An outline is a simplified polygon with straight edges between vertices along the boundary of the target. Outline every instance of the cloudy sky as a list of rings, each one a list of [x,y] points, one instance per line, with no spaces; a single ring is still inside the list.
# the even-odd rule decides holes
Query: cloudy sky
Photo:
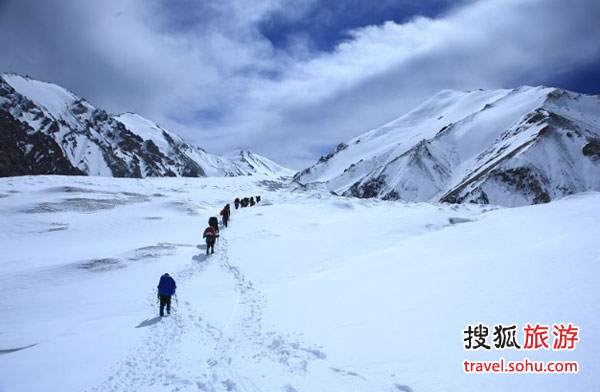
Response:
[[[600,0],[167,0],[0,0],[0,71],[12,71],[63,85],[97,106],[116,113],[134,110],[211,152],[223,153],[239,146],[253,150],[295,169],[307,166],[340,142],[397,118],[441,89],[469,90],[515,87],[521,85],[551,85],[588,93],[600,93]]]

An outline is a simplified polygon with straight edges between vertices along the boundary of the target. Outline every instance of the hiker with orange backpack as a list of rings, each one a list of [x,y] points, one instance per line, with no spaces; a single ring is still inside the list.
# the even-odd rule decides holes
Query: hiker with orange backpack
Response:
[[[226,227],[228,226],[228,222],[230,217],[230,213],[229,204],[227,204],[220,213],[220,214],[222,217],[222,219],[224,227]]]

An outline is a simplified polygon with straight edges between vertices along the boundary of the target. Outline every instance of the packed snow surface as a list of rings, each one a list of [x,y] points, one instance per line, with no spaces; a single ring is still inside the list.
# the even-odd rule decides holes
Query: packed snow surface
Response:
[[[81,391],[345,391],[589,391],[597,389],[600,370],[599,275],[600,193],[587,193],[540,205],[509,209],[486,206],[409,203],[338,197],[316,191],[304,191],[261,177],[120,179],[91,177],[40,176],[0,178],[0,241],[2,249],[0,284],[0,392]],[[488,325],[573,323],[582,329],[575,351],[464,351],[462,338],[465,326],[481,322]],[[579,374],[476,375],[463,373],[463,360],[497,360],[502,357],[511,360],[579,361]],[[232,203],[233,213],[229,228],[223,229],[214,255],[206,257],[201,235],[209,219],[226,203]],[[162,273],[169,272],[178,283],[177,299],[171,316],[159,319],[155,288]],[[262,195],[257,207],[233,210],[233,198]]]

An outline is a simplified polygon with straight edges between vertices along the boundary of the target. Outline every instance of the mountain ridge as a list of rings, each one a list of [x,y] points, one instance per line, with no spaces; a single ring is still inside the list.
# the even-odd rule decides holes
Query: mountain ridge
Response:
[[[600,144],[600,98],[556,88],[523,86],[515,89],[477,90],[468,92],[442,91],[403,116],[384,125],[338,145],[333,152],[324,156],[314,165],[296,174],[293,180],[303,184],[324,184],[330,191],[347,196],[372,197],[396,200],[488,203],[511,206],[541,203],[574,193],[600,189],[600,161],[596,146]]]
[[[135,113],[123,113],[114,115],[95,107],[83,98],[60,86],[13,73],[1,73],[0,78],[0,125],[4,131],[0,135],[0,149],[2,156],[0,163],[0,176],[35,174],[73,174],[118,177],[150,177],[173,176],[193,177],[255,175],[290,176],[295,173],[257,154],[251,153],[256,161],[265,163],[259,172],[252,170],[252,166],[212,154],[190,144],[178,135]],[[274,171],[270,172],[266,167],[271,167]]]

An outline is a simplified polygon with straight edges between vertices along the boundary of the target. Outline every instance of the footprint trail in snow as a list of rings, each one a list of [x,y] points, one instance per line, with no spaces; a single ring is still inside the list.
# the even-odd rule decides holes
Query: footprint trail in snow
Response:
[[[172,315],[147,328],[149,332],[141,345],[133,350],[131,354],[114,369],[111,376],[102,384],[92,389],[91,392],[110,391],[261,391],[277,390],[282,391],[297,391],[288,381],[307,373],[309,365],[313,361],[325,359],[326,355],[315,347],[305,347],[288,333],[266,331],[261,324],[263,312],[266,305],[264,296],[260,292],[230,260],[227,254],[227,239],[221,238],[218,252],[201,262],[193,261],[189,267],[174,274],[179,286],[202,273],[209,264],[217,263],[222,273],[227,274],[233,281],[237,296],[237,300],[223,326],[213,325],[202,316],[202,304],[195,304],[189,298],[174,307]],[[148,306],[156,312],[155,295],[148,297]],[[278,385],[273,385],[275,380],[281,380]]]

